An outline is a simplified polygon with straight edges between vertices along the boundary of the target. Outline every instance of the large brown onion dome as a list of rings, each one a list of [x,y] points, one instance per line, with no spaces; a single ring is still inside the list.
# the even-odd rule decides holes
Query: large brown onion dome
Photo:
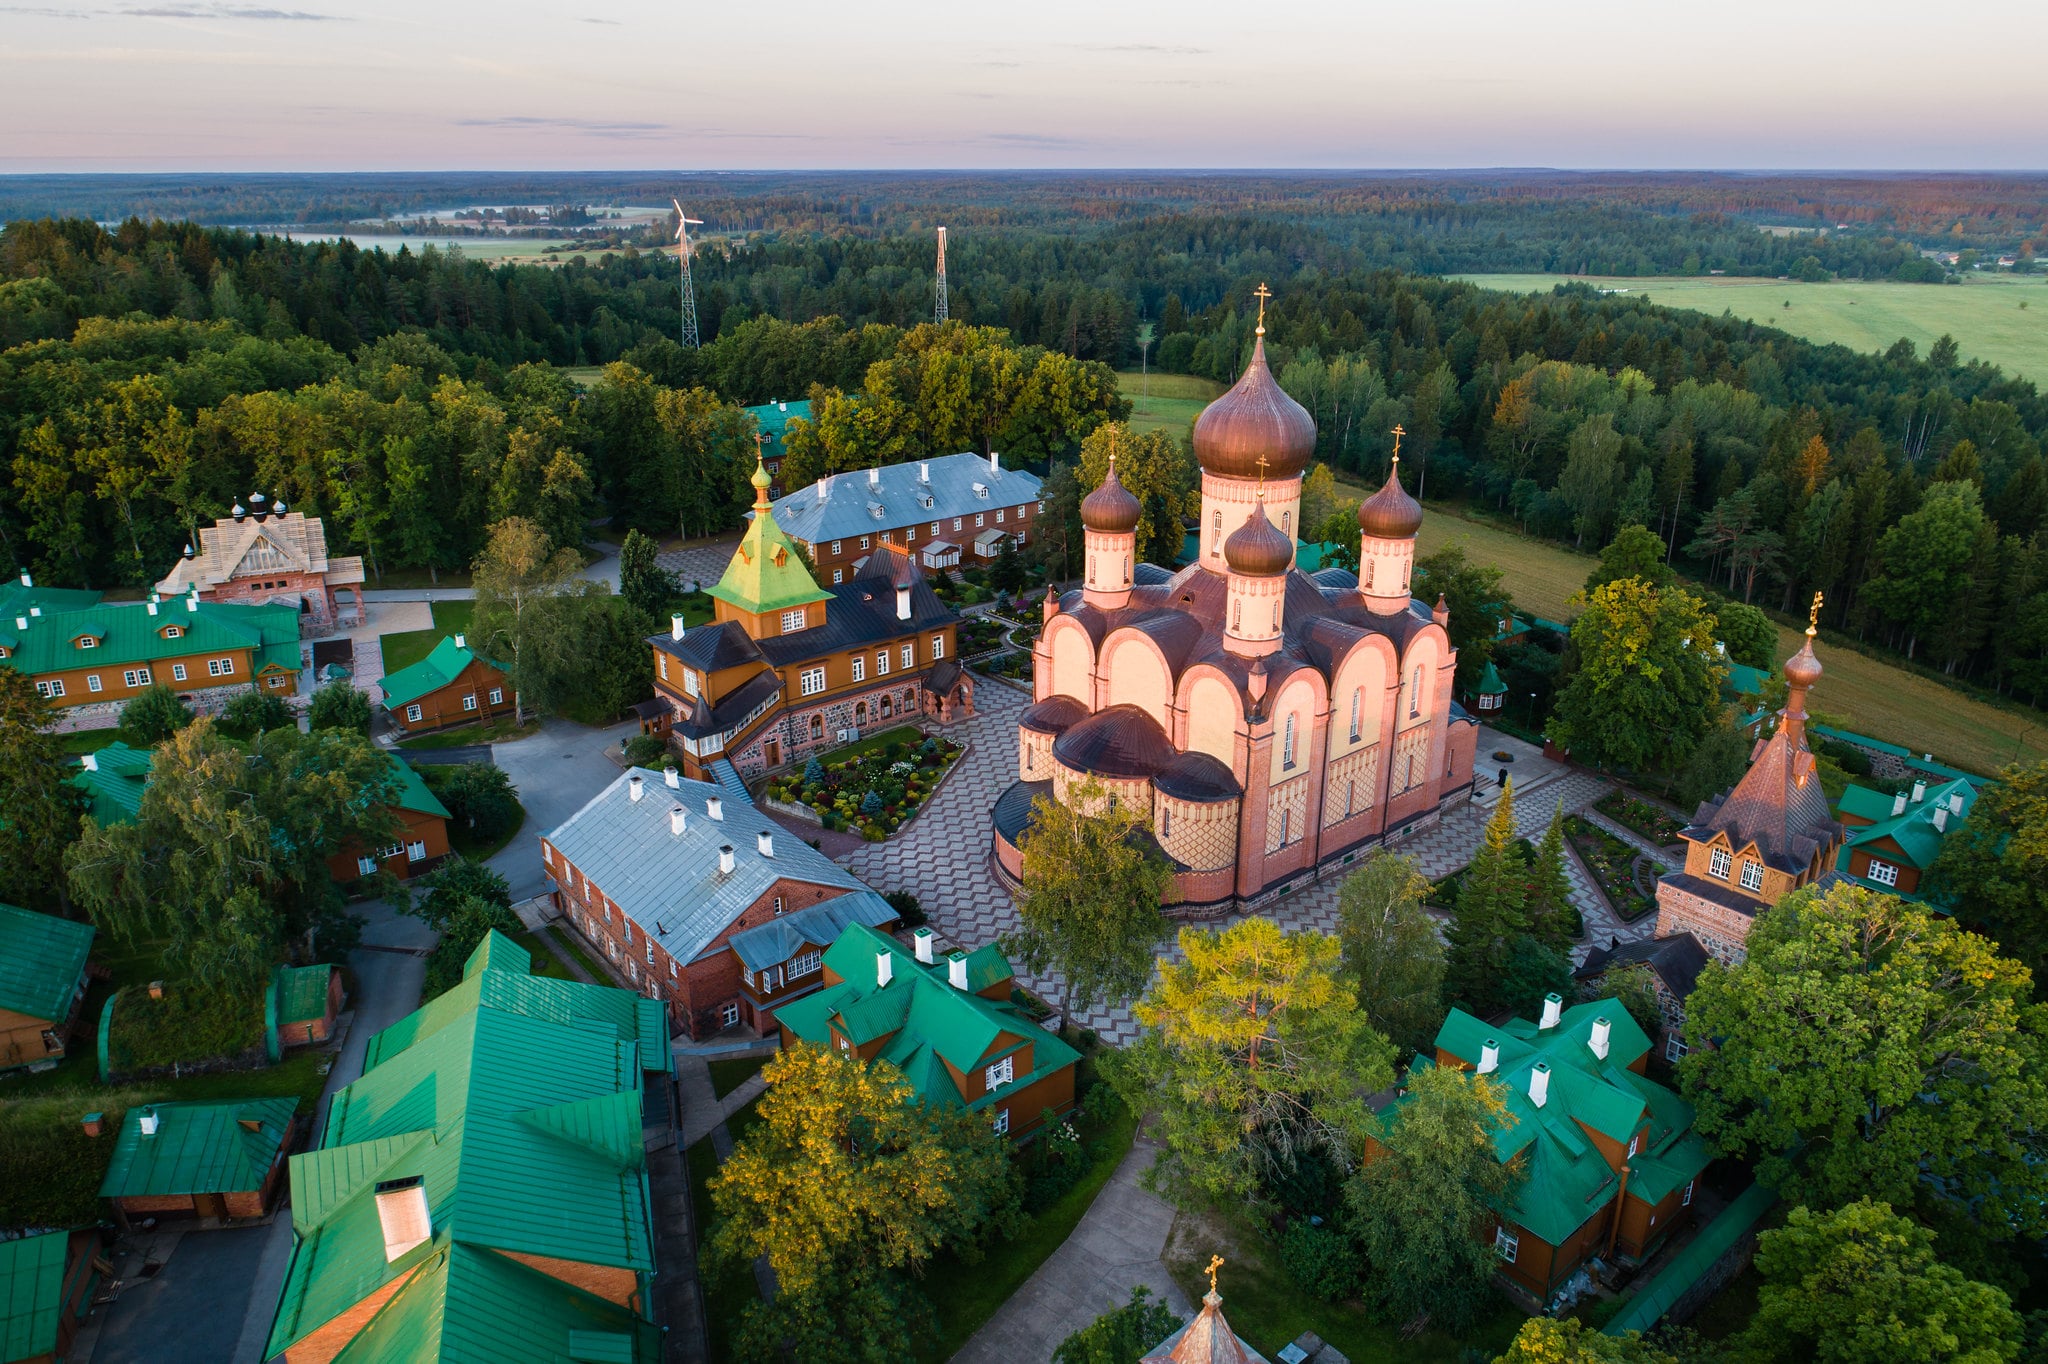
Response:
[[[1268,520],[1262,499],[1245,523],[1226,537],[1223,548],[1224,558],[1231,572],[1244,576],[1271,577],[1286,573],[1293,563],[1294,542]]]
[[[1101,533],[1128,534],[1135,531],[1142,513],[1141,503],[1121,483],[1117,476],[1113,457],[1106,476],[1101,484],[1084,498],[1080,505],[1080,515],[1085,527]]]
[[[1365,535],[1378,538],[1393,539],[1413,538],[1417,533],[1422,521],[1423,512],[1418,502],[1406,493],[1400,482],[1397,459],[1387,481],[1380,490],[1361,504],[1357,514],[1358,524]]]
[[[1810,631],[1800,651],[1783,665],[1783,674],[1789,686],[1809,690],[1821,679],[1823,668],[1813,650],[1813,633]]]
[[[1250,363],[1235,386],[1204,409],[1195,425],[1193,441],[1196,458],[1205,472],[1224,477],[1283,480],[1299,477],[1307,468],[1315,452],[1316,428],[1310,413],[1281,389],[1267,367],[1262,337],[1257,340]]]

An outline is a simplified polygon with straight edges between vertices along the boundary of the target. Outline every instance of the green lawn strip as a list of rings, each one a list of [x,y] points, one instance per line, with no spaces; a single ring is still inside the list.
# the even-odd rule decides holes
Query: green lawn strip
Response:
[[[1526,1316],[1503,1297],[1496,1297],[1490,1311],[1472,1330],[1459,1337],[1432,1328],[1407,1338],[1398,1324],[1377,1319],[1359,1302],[1329,1303],[1300,1291],[1282,1265],[1277,1247],[1259,1227],[1241,1218],[1220,1219],[1219,1234],[1181,1238],[1179,1225],[1166,1258],[1168,1269],[1189,1301],[1198,1303],[1209,1285],[1203,1268],[1210,1253],[1223,1254],[1227,1263],[1219,1283],[1231,1329],[1271,1360],[1304,1331],[1314,1332],[1356,1364],[1458,1364],[1465,1358],[1492,1359],[1503,1351]]]
[[[1089,1119],[1082,1118],[1080,1126],[1084,1142],[1102,1144],[1102,1157],[1075,1186],[1031,1221],[1014,1239],[992,1245],[982,1261],[970,1265],[950,1256],[929,1266],[921,1285],[936,1310],[941,1335],[938,1343],[919,1352],[918,1358],[936,1364],[951,1357],[1067,1239],[1130,1149],[1138,1126],[1134,1115],[1118,1106],[1118,1116],[1091,1131]]]
[[[364,584],[369,590],[406,590],[467,588],[471,586],[471,576],[467,570],[442,570],[433,575],[425,568],[390,568]]]
[[[523,726],[508,715],[483,724],[462,726],[432,732],[403,740],[398,744],[401,749],[425,751],[513,741],[529,737],[539,730],[539,720],[531,719]]]
[[[475,602],[467,600],[430,602],[433,624],[431,629],[389,633],[378,637],[386,675],[418,662],[427,656],[443,637],[468,631],[473,614]]]
[[[562,979],[574,979],[573,973],[550,951],[537,932],[528,931],[513,936],[513,941],[528,951],[533,961],[532,975]]]
[[[711,1266],[705,1252],[715,1221],[708,1185],[718,1165],[709,1135],[685,1151],[693,1207],[699,1234],[697,1268],[703,1296],[710,1356],[714,1364],[737,1360],[733,1345],[734,1334],[747,1305],[758,1298],[751,1265]],[[751,1103],[727,1118],[726,1126],[735,1146],[759,1116]]]
[[[759,1071],[772,1057],[772,1053],[751,1056],[710,1060],[708,1064],[715,1095],[722,1099]]]
[[[551,927],[540,931],[550,934],[591,977],[596,983],[608,985],[612,984],[612,978],[582,947],[574,935]]]
[[[76,731],[60,736],[59,741],[62,751],[70,755],[79,756],[96,752],[119,739],[120,735],[118,728],[109,727],[102,729]]]

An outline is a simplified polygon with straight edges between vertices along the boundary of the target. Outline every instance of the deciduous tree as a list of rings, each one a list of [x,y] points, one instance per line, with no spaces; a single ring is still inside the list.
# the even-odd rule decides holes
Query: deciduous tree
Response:
[[[80,819],[89,802],[72,780],[73,771],[54,729],[54,712],[28,675],[10,667],[0,667],[0,811],[0,882],[12,902],[38,910],[62,910],[69,901],[63,867],[64,851],[79,837]]]
[[[1486,662],[1494,656],[1495,640],[1503,621],[1512,618],[1514,606],[1499,568],[1471,563],[1461,546],[1448,545],[1415,561],[1412,577],[1412,595],[1429,603],[1442,596],[1450,616],[1446,632],[1457,655],[1456,682],[1468,697],[1481,678]]]
[[[232,738],[247,739],[272,729],[296,726],[297,716],[291,706],[277,694],[252,685],[232,698],[217,717],[216,724],[219,732]]]
[[[1171,434],[1161,429],[1135,435],[1124,422],[1107,422],[1095,428],[1082,442],[1076,478],[1083,489],[1093,490],[1106,478],[1110,448],[1114,442],[1119,482],[1139,501],[1142,511],[1134,540],[1137,560],[1165,565],[1177,562],[1184,546],[1183,517],[1198,509],[1198,473],[1190,450]]]
[[[1644,526],[1637,524],[1623,524],[1611,541],[1600,551],[1598,565],[1588,576],[1583,590],[1589,595],[1608,583],[1627,578],[1636,578],[1659,590],[1671,586],[1677,577],[1665,561],[1666,553],[1664,543]]]
[[[1997,783],[1985,785],[1960,828],[1952,826],[1925,886],[1928,895],[1953,910],[1958,918],[1997,942],[2006,953],[2028,964],[2038,980],[2048,961],[2048,761],[2027,766],[2007,766]]]
[[[1577,1318],[1554,1318],[1539,1316],[1525,1321],[1507,1350],[1493,1364],[1679,1364],[1674,1356],[1642,1340],[1638,1331],[1619,1336],[1608,1335]]]
[[[1678,589],[1657,590],[1636,579],[1622,579],[1578,599],[1585,607],[1571,626],[1571,674],[1558,696],[1546,734],[1582,762],[1645,771],[1682,762],[1720,718],[1719,688],[1726,669],[1715,650],[1712,623],[1698,599]]]
[[[182,695],[163,683],[156,683],[144,689],[124,704],[117,727],[123,741],[137,748],[152,748],[191,723],[193,716],[188,704]]]
[[[1093,1323],[1068,1336],[1056,1350],[1051,1364],[1136,1364],[1184,1323],[1164,1302],[1152,1299],[1149,1288],[1141,1285],[1133,1289],[1128,1303],[1098,1317]]]
[[[309,726],[313,729],[345,729],[368,735],[373,713],[368,697],[346,679],[338,678],[323,685],[314,692],[308,707]]]
[[[1427,1047],[1445,1016],[1441,998],[1446,959],[1435,921],[1422,906],[1432,887],[1414,859],[1382,852],[1376,852],[1343,882],[1338,898],[1338,933],[1345,968],[1356,984],[1359,1005],[1369,1023],[1405,1054]]]

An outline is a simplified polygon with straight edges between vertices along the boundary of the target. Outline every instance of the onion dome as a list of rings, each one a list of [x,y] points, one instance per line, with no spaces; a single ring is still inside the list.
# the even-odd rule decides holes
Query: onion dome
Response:
[[[1267,517],[1262,499],[1245,523],[1227,537],[1223,547],[1225,561],[1232,573],[1254,577],[1273,577],[1286,573],[1293,563],[1294,544],[1291,538],[1275,527]]]
[[[1801,689],[1811,689],[1819,680],[1823,671],[1821,663],[1813,652],[1813,632],[1810,630],[1801,650],[1783,665],[1783,674],[1789,686]]]
[[[757,451],[757,468],[750,477],[750,483],[757,491],[757,504],[767,500],[766,495],[773,481]]]
[[[1416,536],[1422,521],[1422,509],[1400,484],[1397,457],[1388,479],[1381,489],[1361,504],[1357,514],[1359,526],[1365,535],[1385,539],[1407,539]]]
[[[1113,455],[1103,482],[1083,499],[1080,505],[1080,515],[1085,527],[1101,533],[1128,534],[1135,531],[1141,516],[1142,508],[1137,498],[1123,486],[1117,476]]]
[[[1235,387],[1203,409],[1192,434],[1195,454],[1204,472],[1224,477],[1287,479],[1298,477],[1307,469],[1315,451],[1316,427],[1310,413],[1282,390],[1266,365],[1262,337],[1257,340],[1250,363]]]
[[[1159,722],[1137,705],[1121,704],[1104,709],[1072,726],[1054,742],[1053,758],[1071,771],[1117,779],[1150,778],[1173,762],[1178,755]]]

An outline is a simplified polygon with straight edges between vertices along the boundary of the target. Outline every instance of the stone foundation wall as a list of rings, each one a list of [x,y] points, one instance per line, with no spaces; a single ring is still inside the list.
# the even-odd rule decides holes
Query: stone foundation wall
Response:
[[[1657,889],[1658,915],[1656,938],[1668,937],[1690,932],[1714,958],[1726,965],[1737,965],[1746,959],[1745,941],[1754,918],[1736,912],[1665,882],[1660,882]]]

